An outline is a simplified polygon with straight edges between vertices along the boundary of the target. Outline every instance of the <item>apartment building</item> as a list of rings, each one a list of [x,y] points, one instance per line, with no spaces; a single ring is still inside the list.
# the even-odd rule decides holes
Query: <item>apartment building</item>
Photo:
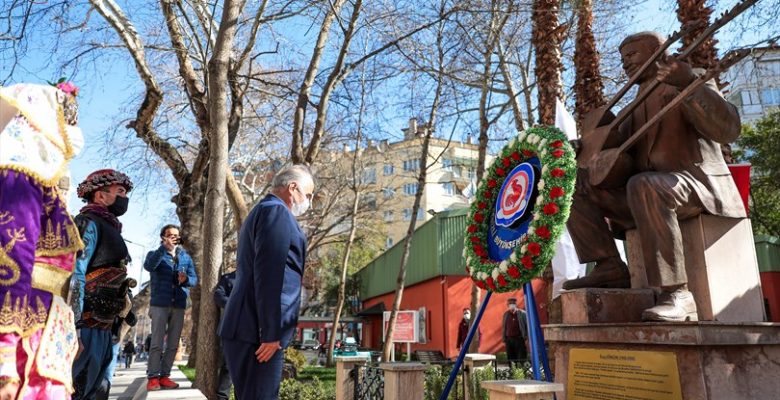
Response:
[[[769,109],[780,106],[780,46],[764,47],[753,49],[753,53],[736,64],[723,74],[722,81],[730,83],[724,90],[727,100],[736,105],[743,123],[751,123],[765,116]]]

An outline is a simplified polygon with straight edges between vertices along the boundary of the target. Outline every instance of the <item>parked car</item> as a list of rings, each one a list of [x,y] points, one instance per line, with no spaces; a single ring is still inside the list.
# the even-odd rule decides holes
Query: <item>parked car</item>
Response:
[[[291,341],[289,346],[294,349],[300,350],[301,348],[301,342],[298,340],[295,340]]]
[[[321,345],[318,340],[312,339],[306,339],[301,343],[300,348],[302,350],[318,350],[321,346]]]

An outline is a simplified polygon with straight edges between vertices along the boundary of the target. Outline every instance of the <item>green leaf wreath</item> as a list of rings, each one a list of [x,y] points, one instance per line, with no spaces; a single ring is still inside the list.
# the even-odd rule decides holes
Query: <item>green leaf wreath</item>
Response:
[[[556,128],[539,126],[523,131],[506,145],[488,169],[479,186],[468,216],[469,223],[464,247],[467,272],[478,287],[497,292],[517,291],[525,283],[540,275],[554,256],[555,243],[563,231],[570,212],[576,177],[576,164],[574,152],[563,132]],[[538,194],[533,211],[533,218],[526,233],[521,238],[521,244],[515,248],[509,258],[499,263],[488,258],[488,233],[496,199],[508,173],[518,165],[536,156],[541,162],[541,176],[537,186]]]

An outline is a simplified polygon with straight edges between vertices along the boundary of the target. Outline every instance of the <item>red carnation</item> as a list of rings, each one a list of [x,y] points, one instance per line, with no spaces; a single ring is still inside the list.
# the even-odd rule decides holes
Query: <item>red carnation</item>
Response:
[[[489,179],[487,183],[487,184],[489,188],[493,188],[496,187],[497,183],[496,180],[492,179]]]
[[[557,149],[553,151],[551,153],[554,157],[559,158],[563,156],[565,152],[561,149]]]
[[[512,277],[515,278],[519,278],[520,274],[520,271],[516,266],[512,265],[507,269],[507,273]]]
[[[485,191],[484,194],[484,198],[490,199],[491,197],[492,199],[492,192],[488,191]]]
[[[550,144],[550,146],[555,148],[559,148],[563,146],[563,142],[560,140],[556,140]]]
[[[515,161],[519,161],[521,157],[520,158],[520,154],[516,151],[509,156]]]
[[[525,255],[521,260],[521,262],[527,270],[533,268],[533,261],[531,256]]]
[[[496,288],[495,284],[492,277],[488,277],[485,282],[486,282],[487,286],[491,289],[495,290]]]
[[[485,288],[485,284],[481,281],[474,279],[474,282],[476,286],[484,290]]]
[[[509,167],[511,165],[511,161],[509,157],[505,157],[502,159],[502,163],[504,167]]]
[[[500,168],[496,168],[496,174],[503,177],[505,174],[506,173],[504,169],[499,167]]]
[[[551,234],[547,226],[541,226],[535,230],[536,235],[543,239],[548,240]]]
[[[539,244],[535,242],[532,242],[528,244],[528,250],[533,256],[537,256],[540,254],[541,248]]]
[[[480,213],[475,213],[474,216],[474,220],[479,223],[483,222],[484,220],[484,216]]]
[[[543,210],[544,214],[548,215],[552,215],[557,214],[559,210],[558,206],[554,203],[549,203],[544,206]]]
[[[470,233],[475,233],[477,230],[477,226],[473,224],[472,224],[468,226],[467,231]]]
[[[551,189],[549,195],[551,199],[555,199],[555,198],[563,196],[565,192],[564,191],[562,187],[558,187],[556,186]]]
[[[500,274],[497,279],[499,286],[506,286],[507,282],[504,276],[505,275]]]
[[[479,243],[480,239],[479,237],[475,236],[471,236],[470,239],[472,243]]]
[[[522,150],[523,155],[527,157],[532,157],[534,154],[535,153],[529,150],[523,149],[525,150]]]
[[[478,209],[485,209],[487,206],[485,202],[479,202],[477,205]]]
[[[565,176],[565,172],[563,169],[555,167],[551,172],[551,175],[554,177],[561,177]]]

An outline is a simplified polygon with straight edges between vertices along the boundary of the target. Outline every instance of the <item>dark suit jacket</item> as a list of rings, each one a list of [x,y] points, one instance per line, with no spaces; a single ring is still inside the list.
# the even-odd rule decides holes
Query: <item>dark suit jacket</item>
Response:
[[[274,195],[268,195],[253,208],[241,228],[237,252],[237,271],[235,283],[224,313],[220,334],[221,338],[256,344],[279,341],[284,348],[289,344],[297,324],[306,248],[306,238],[286,204]]]
[[[515,311],[518,315],[517,319],[522,338],[527,340],[528,332],[527,318],[525,310],[519,308]],[[506,342],[507,340],[506,331],[507,333],[507,321],[511,312],[508,310],[503,314],[502,325],[502,341]]]
[[[740,120],[735,107],[724,99],[714,82],[710,81],[693,92],[681,105],[667,113],[660,121],[650,128],[647,134],[630,151],[638,171],[680,172],[685,174],[708,213],[728,217],[745,217],[745,210],[735,185],[721,153],[720,143],[734,142],[740,133]],[[678,88],[662,83],[632,114],[619,128],[622,143],[675,97],[679,92]]]

